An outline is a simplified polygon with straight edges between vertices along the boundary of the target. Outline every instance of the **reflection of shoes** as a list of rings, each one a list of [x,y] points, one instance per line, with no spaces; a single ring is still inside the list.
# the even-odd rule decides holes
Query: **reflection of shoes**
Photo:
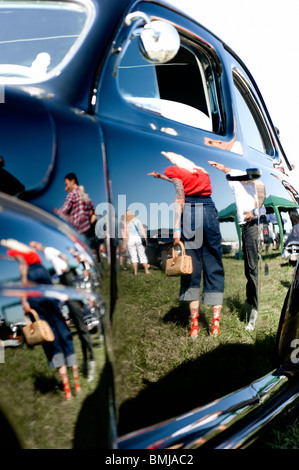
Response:
[[[252,326],[249,322],[248,324],[245,328],[246,331],[253,331],[254,329],[253,324]]]
[[[191,329],[189,333],[189,335],[192,339],[196,339],[198,336],[199,329],[198,326],[198,320],[199,314],[195,314],[197,315],[195,317],[191,317]]]
[[[256,327],[258,315],[258,313],[256,309],[252,308],[250,314],[248,324],[245,328],[248,331],[253,331]]]
[[[90,361],[89,364],[88,378],[87,381],[90,382],[94,380],[95,372],[95,361]]]
[[[63,383],[64,393],[65,391],[65,396],[66,400],[70,400],[72,397],[70,389],[68,379],[67,381]]]
[[[219,325],[220,317],[215,317],[214,319],[213,317],[212,324],[212,329],[210,335],[213,336],[218,336],[220,332],[219,329]],[[216,322],[217,324],[217,325],[215,324]]]
[[[80,393],[81,389],[79,381],[79,377],[78,375],[77,368],[73,375],[75,384],[75,389],[77,394]]]

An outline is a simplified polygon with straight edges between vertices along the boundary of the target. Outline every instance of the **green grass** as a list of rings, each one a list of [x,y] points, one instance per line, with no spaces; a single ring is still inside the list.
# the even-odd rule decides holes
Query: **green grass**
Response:
[[[98,335],[92,335],[94,349],[97,357],[97,377],[93,383],[88,383],[80,372],[81,393],[76,397],[71,369],[68,373],[73,396],[71,400],[66,402],[60,377],[57,371],[49,369],[43,349],[39,346],[32,348],[5,348],[5,362],[0,365],[0,383],[1,405],[9,413],[9,417],[15,428],[22,446],[26,449],[73,449],[76,435],[90,434],[89,429],[80,430],[82,409],[87,413],[94,414],[94,409],[86,410],[86,404],[96,396],[98,383],[104,360],[104,346],[100,341]],[[82,355],[78,337],[74,333],[74,344],[81,373]]]
[[[215,339],[208,334],[212,316],[211,307],[201,306],[199,338],[194,342],[188,337],[189,313],[187,303],[178,303],[179,278],[167,278],[161,270],[152,267],[149,277],[141,270],[136,278],[131,270],[118,272],[118,296],[120,300],[115,311],[112,327],[115,363],[115,379],[120,435],[183,413],[244,386],[272,369],[272,355],[282,302],[292,278],[293,268],[286,263],[282,263],[279,254],[271,253],[262,263],[261,275],[265,288],[260,294],[261,308],[259,314],[258,334],[251,335],[244,330],[245,324],[241,314],[245,296],[244,263],[231,256],[223,256],[226,275],[224,303],[221,316],[221,335]],[[61,449],[97,447],[102,437],[99,425],[101,418],[101,383],[103,379],[104,347],[96,335],[92,335],[97,359],[97,378],[93,384],[87,383],[80,373],[82,391],[70,401],[65,400],[61,382],[57,371],[49,370],[45,356],[41,347],[5,350],[5,363],[0,365],[0,389],[1,405],[8,409],[15,424],[24,447],[28,449]],[[259,444],[263,448],[298,448],[299,436],[299,422],[293,414],[263,437]],[[75,333],[74,342],[80,368],[82,362],[81,346]],[[264,273],[265,262],[269,267],[268,275]]]
[[[288,450],[299,449],[299,425],[298,412],[292,411],[281,420],[274,428],[269,431],[264,435],[253,445],[253,449],[274,449]]]
[[[201,306],[199,338],[194,342],[188,337],[189,323],[188,304],[178,302],[179,278],[166,278],[164,273],[155,268],[151,268],[151,276],[146,276],[141,269],[136,278],[130,271],[120,271],[119,276],[119,296],[122,306],[115,312],[113,324],[115,355],[116,386],[119,416],[119,433],[123,434],[181,414],[242,387],[273,369],[273,351],[282,303],[292,277],[293,269],[288,263],[282,263],[279,254],[273,253],[268,255],[262,263],[260,272],[265,288],[260,294],[260,302],[261,306],[257,333],[253,335],[246,332],[241,310],[245,300],[245,282],[243,262],[231,256],[224,256],[224,263],[226,278],[224,302],[221,317],[221,334],[216,338],[209,336],[209,327],[212,317],[212,307]],[[265,263],[269,268],[265,274]]]

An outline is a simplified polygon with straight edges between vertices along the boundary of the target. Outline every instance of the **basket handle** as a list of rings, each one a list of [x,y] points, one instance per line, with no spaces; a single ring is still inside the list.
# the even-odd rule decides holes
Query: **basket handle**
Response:
[[[29,325],[33,322],[31,321],[30,321],[28,317],[31,315],[33,316],[35,321],[39,320],[40,319],[38,314],[34,309],[30,309],[30,311],[25,313],[25,320],[28,326]]]
[[[182,256],[186,255],[185,254],[185,248],[183,242],[180,241],[179,244],[181,246],[182,252]],[[177,253],[175,251],[174,245],[172,249],[173,258],[174,258],[178,257]]]

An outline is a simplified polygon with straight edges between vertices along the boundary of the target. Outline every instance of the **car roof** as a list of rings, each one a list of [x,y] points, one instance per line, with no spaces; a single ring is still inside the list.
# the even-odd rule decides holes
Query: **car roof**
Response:
[[[113,9],[110,0],[74,0],[77,4],[82,4],[89,7],[93,11],[94,19],[90,23],[84,39],[75,53],[65,65],[61,72],[44,81],[41,85],[52,95],[62,99],[70,105],[87,111],[89,106],[90,94],[98,70],[115,33],[115,29],[123,17],[129,9],[139,8],[140,0],[113,0]],[[143,3],[151,3],[163,6],[179,13],[190,20],[196,23],[198,22],[189,17],[183,10],[172,4],[171,0],[143,0]],[[62,3],[67,3],[69,0],[62,0]]]

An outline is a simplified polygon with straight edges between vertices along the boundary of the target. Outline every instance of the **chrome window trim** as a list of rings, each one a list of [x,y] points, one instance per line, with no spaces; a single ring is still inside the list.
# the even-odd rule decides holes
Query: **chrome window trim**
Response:
[[[272,152],[270,154],[266,149],[264,153],[255,148],[253,149],[261,153],[266,157],[272,159],[270,160],[275,160],[276,154],[277,156],[277,151],[273,141],[273,138],[263,112],[248,82],[244,76],[240,71],[240,70],[235,67],[232,68],[234,86],[237,86],[235,81],[239,81],[239,82],[246,92],[251,102],[255,107],[255,108],[258,113],[258,117],[259,121],[263,127],[265,134],[262,134],[258,125],[257,124],[255,118],[254,120],[259,131],[262,140],[265,144],[267,138],[269,146],[272,148]],[[248,104],[246,100],[245,100],[247,106],[248,108]],[[249,143],[246,144],[252,148]],[[250,110],[250,111],[252,115],[252,111]]]

